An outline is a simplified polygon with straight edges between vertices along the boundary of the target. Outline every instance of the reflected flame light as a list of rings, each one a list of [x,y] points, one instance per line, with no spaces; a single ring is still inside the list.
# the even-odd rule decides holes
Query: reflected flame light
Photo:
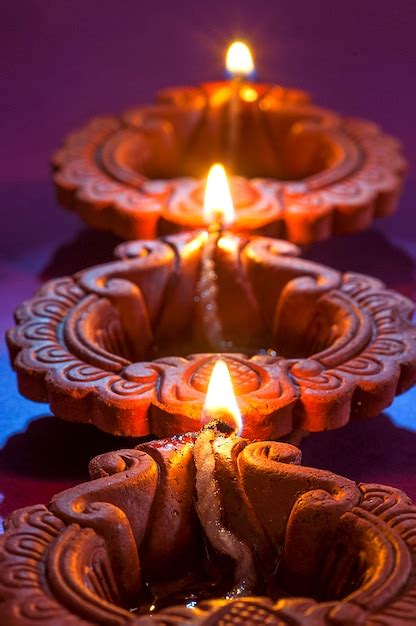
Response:
[[[226,423],[235,428],[237,434],[241,433],[243,426],[241,414],[233,388],[230,374],[227,365],[224,360],[218,359],[214,366],[209,380],[203,412],[206,422],[216,418]]]
[[[222,236],[218,241],[217,246],[222,250],[230,254],[234,254],[238,251],[239,245],[239,238],[231,235],[228,232],[227,235]]]
[[[240,89],[239,93],[241,98],[246,102],[254,102],[258,99],[258,95],[257,91],[253,88],[249,86],[245,86]]]
[[[226,69],[233,77],[246,77],[254,72],[255,68],[251,52],[248,46],[243,41],[234,41],[228,48],[226,56]]]
[[[230,189],[225,169],[222,165],[217,163],[212,166],[209,171],[206,183],[203,210],[203,214],[205,223],[213,223],[218,222],[222,225],[230,225],[234,220],[234,207]]]
[[[208,233],[205,231],[201,231],[203,232],[198,233],[195,237],[185,244],[182,251],[182,257],[186,258],[194,254],[198,250],[202,248],[207,243],[208,237]]]

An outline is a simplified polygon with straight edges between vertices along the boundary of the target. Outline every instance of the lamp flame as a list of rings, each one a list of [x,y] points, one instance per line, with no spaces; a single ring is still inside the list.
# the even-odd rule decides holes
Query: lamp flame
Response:
[[[222,165],[217,163],[210,168],[206,182],[203,211],[204,219],[206,223],[218,222],[222,225],[230,225],[234,220],[234,207],[230,189],[225,169]]]
[[[226,56],[226,70],[232,75],[236,77],[245,77],[253,73],[255,68],[251,52],[248,46],[243,41],[234,41],[228,48]]]
[[[226,423],[235,428],[237,434],[240,434],[243,426],[241,414],[233,388],[230,374],[227,365],[224,360],[219,359],[216,362],[210,375],[204,407],[204,416],[210,420],[216,418]]]

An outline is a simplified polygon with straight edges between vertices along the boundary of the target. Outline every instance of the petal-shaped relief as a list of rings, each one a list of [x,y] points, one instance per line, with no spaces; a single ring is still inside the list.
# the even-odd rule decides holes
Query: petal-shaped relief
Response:
[[[257,391],[262,384],[261,376],[259,372],[251,366],[249,362],[225,356],[224,360],[227,364],[231,377],[234,389],[236,394],[241,395]],[[213,368],[217,358],[214,356],[203,361],[197,368],[191,370],[187,383],[198,391],[205,394],[207,390],[209,379]]]
[[[74,277],[46,283],[35,297],[17,310],[17,326],[8,333],[10,352],[23,389],[31,398],[48,399],[57,414],[67,419],[92,420],[102,429],[129,435],[155,434],[163,436],[199,428],[209,374],[219,353],[227,360],[244,419],[247,436],[281,437],[298,428],[311,431],[339,427],[353,417],[374,415],[388,406],[395,394],[413,385],[416,377],[416,333],[411,321],[412,303],[400,294],[387,290],[381,282],[365,275],[345,274],[298,257],[294,245],[272,239],[235,237],[236,246],[229,252],[222,250],[215,270],[214,311],[221,333],[219,345],[208,345],[211,316],[203,315],[202,303],[197,301],[204,241],[200,233],[171,236],[163,240],[125,243],[118,250],[118,261],[84,270]]]
[[[217,437],[207,429],[205,433],[143,444],[134,449],[107,453],[91,461],[93,479],[56,495],[49,506],[38,505],[14,512],[5,522],[5,532],[0,538],[0,622],[13,626],[41,623],[45,626],[83,626],[92,623],[144,626],[182,623],[193,626],[259,623],[315,626],[413,623],[416,617],[415,586],[416,508],[404,493],[391,487],[374,484],[358,484],[330,472],[301,466],[299,451],[291,445],[274,442],[248,442],[234,436],[219,436],[215,446],[205,445]],[[205,563],[207,545],[215,539],[214,534],[226,535],[228,546],[238,536],[237,544],[265,557],[255,562],[260,596],[230,597],[209,578],[210,569],[201,577],[201,563]],[[149,614],[140,602],[141,591],[152,592],[176,577],[184,569],[196,606],[187,600],[180,605],[177,593],[163,598],[163,604]],[[237,578],[242,564],[219,560],[216,567]],[[216,489],[201,490],[201,480],[207,471]],[[264,579],[269,561],[280,566]],[[216,470],[210,475],[209,456],[213,456]],[[211,526],[217,511],[221,512],[217,525]],[[207,500],[209,506],[201,509],[199,500]],[[210,564],[216,557],[211,545]]]
[[[259,230],[263,234],[285,236],[296,243],[305,244],[328,237],[335,232],[350,232],[367,227],[374,218],[389,214],[395,209],[407,166],[398,142],[367,121],[344,119],[334,113],[309,104],[304,97],[283,95],[285,90],[256,85],[259,92],[256,104],[247,104],[250,132],[242,134],[239,149],[233,151],[238,164],[232,169],[242,175],[231,181],[236,208],[235,229]],[[211,107],[211,99],[222,86],[218,84],[206,89],[183,88],[167,91],[162,101],[150,106],[138,108],[118,117],[93,120],[83,129],[70,135],[53,159],[55,170],[54,179],[62,203],[81,213],[83,218],[110,230],[125,238],[144,237],[202,226],[202,193],[203,179],[212,161],[229,160],[226,129],[228,117],[222,110],[224,103]]]

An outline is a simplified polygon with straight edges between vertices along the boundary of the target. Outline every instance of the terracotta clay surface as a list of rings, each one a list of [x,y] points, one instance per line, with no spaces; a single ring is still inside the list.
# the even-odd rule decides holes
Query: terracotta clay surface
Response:
[[[416,508],[402,491],[381,485],[356,483],[329,472],[300,466],[300,452],[292,446],[274,442],[251,442],[207,429],[198,435],[188,435],[105,454],[90,462],[91,481],[58,494],[48,506],[39,505],[16,511],[6,521],[4,535],[0,537],[0,622],[9,626],[86,626],[90,624],[158,626],[181,624],[270,624],[278,626],[402,626],[416,622]],[[213,520],[219,520],[218,526],[209,526]]]
[[[139,237],[152,238],[158,235],[201,227],[204,179],[212,162],[221,161],[228,167],[236,212],[235,231],[248,230],[305,244],[340,233],[351,233],[368,227],[374,219],[393,213],[400,194],[406,165],[398,142],[369,121],[348,119],[310,104],[306,94],[269,85],[249,84],[242,86],[237,117],[230,118],[230,83],[214,83],[200,86],[166,89],[159,94],[155,104],[130,110],[118,117],[97,118],[69,136],[53,158],[54,178],[60,203],[76,211],[93,227],[111,230],[125,239]],[[232,125],[237,125],[236,138],[230,148],[229,138]]]
[[[9,331],[7,339],[21,393],[32,399],[49,402],[54,413],[65,419],[91,423],[113,434],[166,436],[199,429],[209,375],[219,353],[226,360],[245,422],[243,435],[252,438],[279,438],[296,430],[317,431],[343,426],[350,418],[374,416],[391,403],[395,395],[412,386],[416,375],[416,349],[411,318],[413,305],[407,298],[385,288],[382,282],[365,275],[341,272],[297,257],[297,249],[290,243],[264,238],[245,239],[228,234],[220,238],[207,259],[207,233],[201,232],[171,236],[163,240],[130,242],[117,248],[118,261],[83,270],[77,275],[50,281],[16,311],[17,326]]]

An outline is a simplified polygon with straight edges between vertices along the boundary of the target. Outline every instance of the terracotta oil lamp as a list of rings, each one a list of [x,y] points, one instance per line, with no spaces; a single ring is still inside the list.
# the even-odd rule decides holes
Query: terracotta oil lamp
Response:
[[[95,624],[143,626],[270,624],[274,626],[372,626],[376,624],[399,626],[416,621],[416,506],[398,489],[374,484],[359,484],[327,471],[300,466],[301,452],[290,444],[274,442],[251,442],[235,433],[239,413],[225,366],[215,370],[223,389],[219,390],[210,382],[211,397],[205,408],[205,418],[211,420],[201,431],[101,455],[89,463],[92,480],[56,495],[48,506],[38,505],[16,511],[5,521],[5,533],[0,538],[0,622],[8,626],[26,626],[37,623],[47,626],[87,626]]]
[[[54,178],[60,203],[76,211],[93,227],[108,229],[125,239],[146,238],[203,227],[203,182],[211,162],[225,162],[231,175],[231,186],[236,212],[232,230],[283,238],[299,244],[306,244],[340,233],[354,232],[368,227],[375,218],[387,215],[394,211],[401,191],[406,165],[398,142],[380,131],[374,123],[341,117],[335,113],[312,105],[304,92],[250,80],[253,63],[249,50],[240,42],[235,42],[227,56],[230,80],[191,87],[175,87],[162,90],[152,105],[132,109],[116,117],[97,118],[69,136],[53,158]]]
[[[139,241],[122,244],[116,251],[117,261],[83,270],[74,276],[50,281],[16,312],[17,326],[8,333],[8,344],[22,393],[32,399],[49,402],[54,413],[65,419],[92,422],[107,432],[135,436],[152,434],[161,437],[198,430],[208,379],[218,353],[228,363],[245,420],[243,435],[252,438],[298,437],[299,431],[318,431],[342,426],[352,417],[374,416],[391,403],[395,395],[411,387],[416,378],[416,347],[411,319],[413,306],[408,299],[385,288],[380,281],[365,275],[345,273],[297,257],[298,249],[286,241],[233,234],[226,230],[232,220],[232,200],[223,168],[215,166],[210,174],[204,206],[209,213],[207,230],[184,233],[152,241]]]

